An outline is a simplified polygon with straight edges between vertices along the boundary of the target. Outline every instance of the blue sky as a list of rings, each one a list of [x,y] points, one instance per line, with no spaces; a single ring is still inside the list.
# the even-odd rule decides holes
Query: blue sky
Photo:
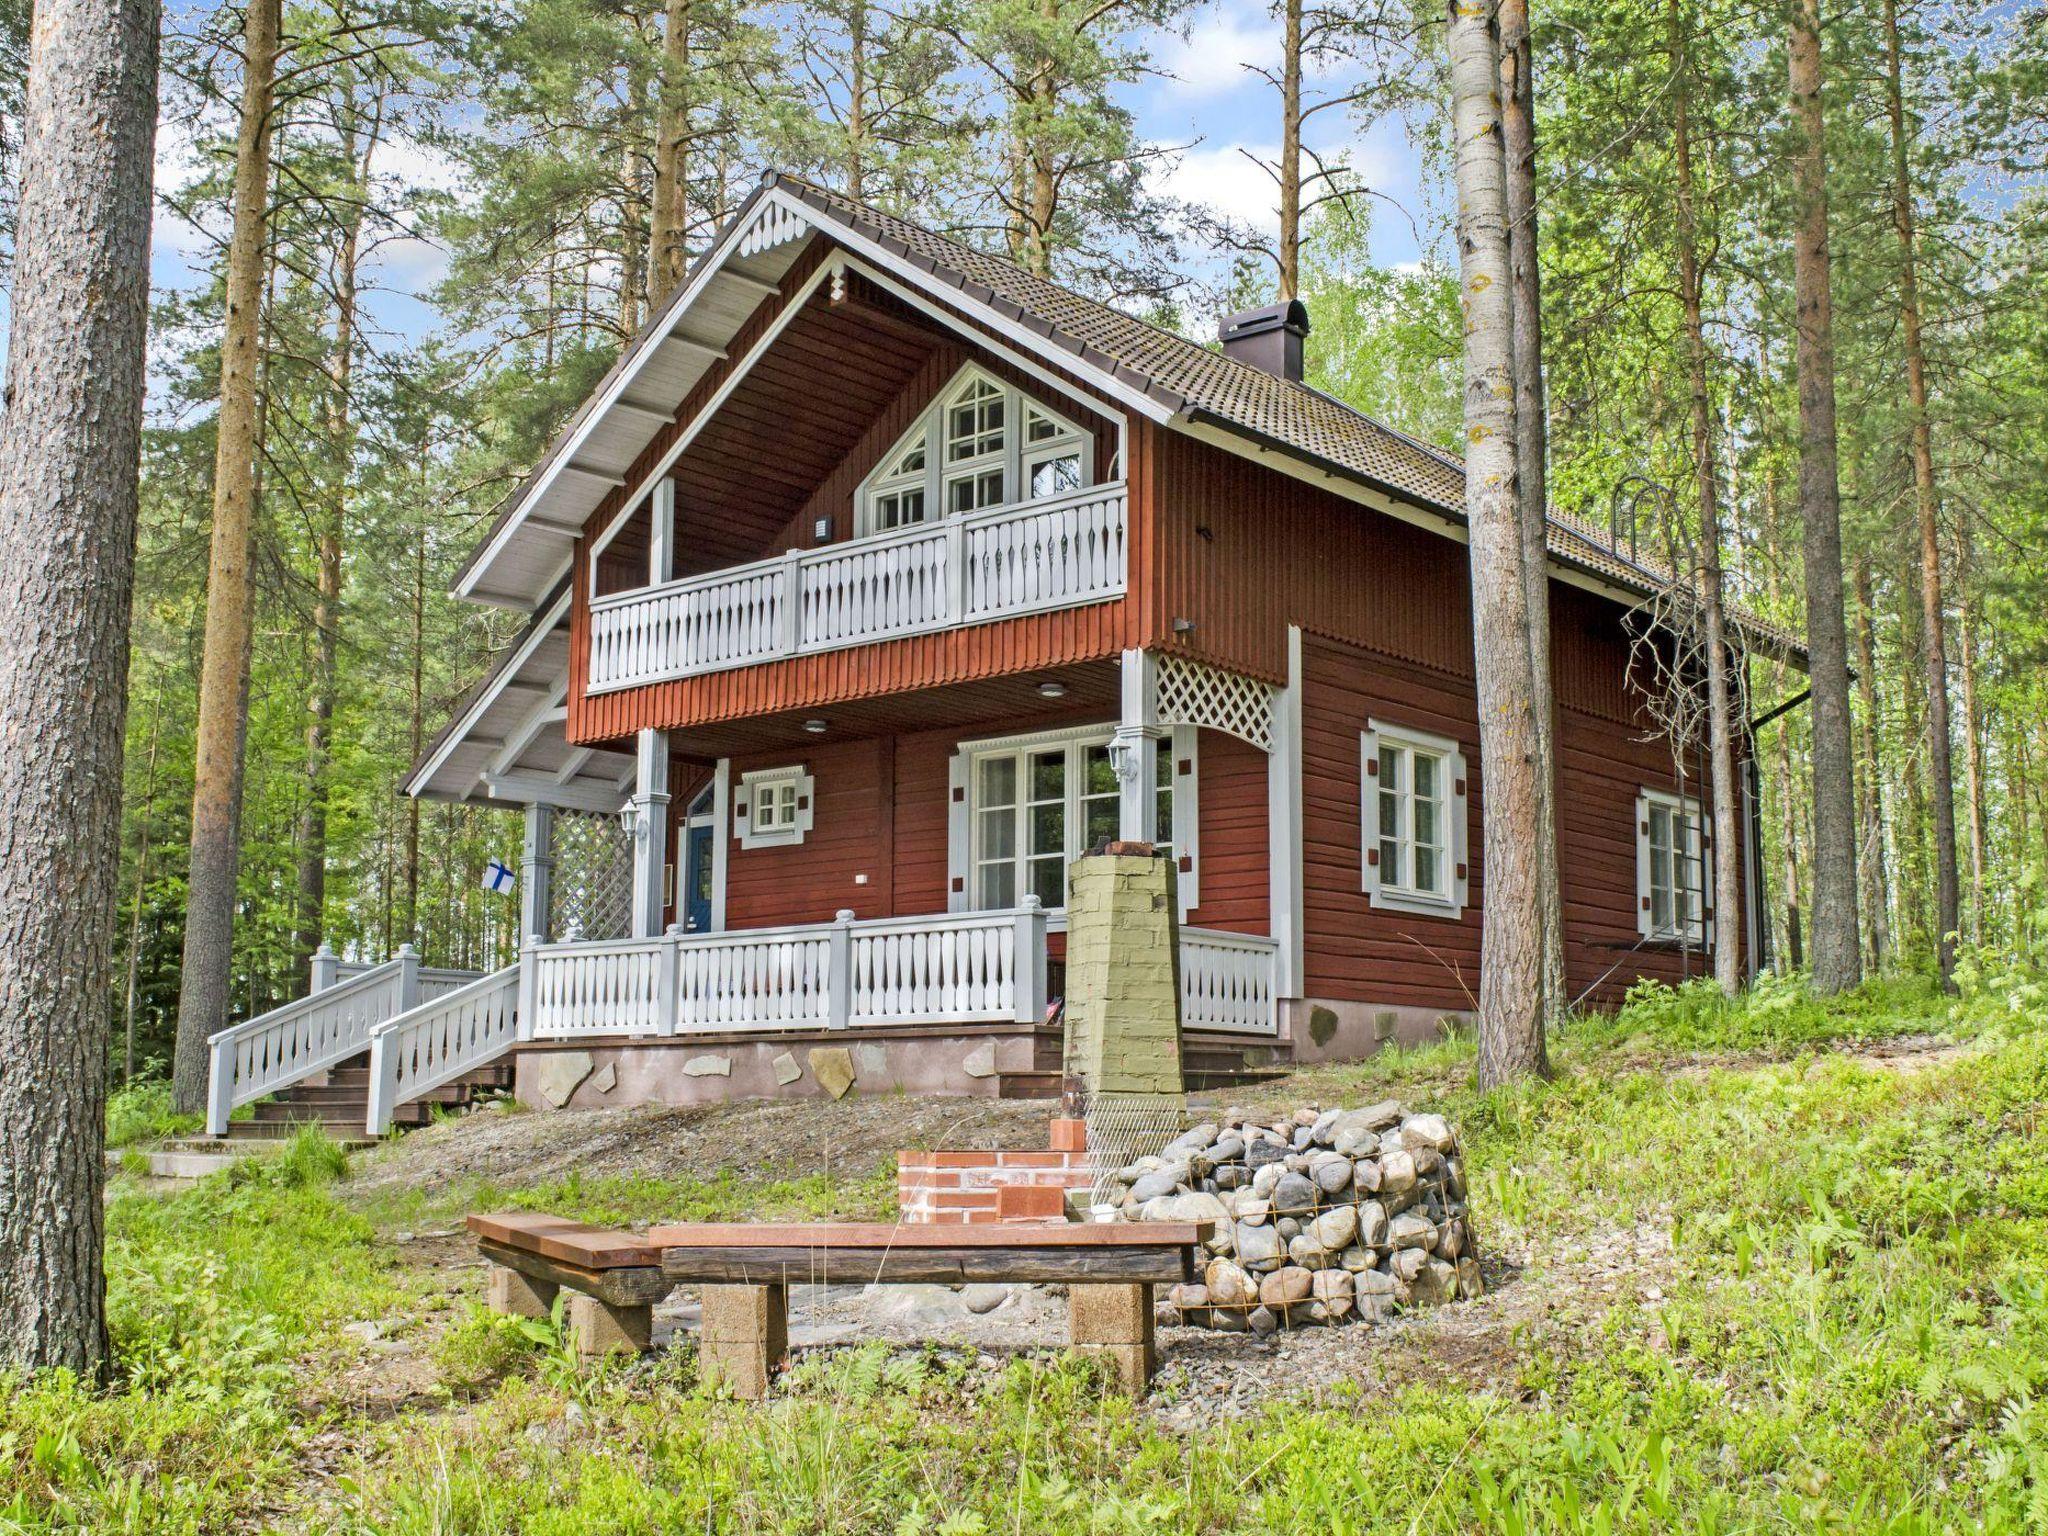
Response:
[[[1274,184],[1251,156],[1270,159],[1277,143],[1278,96],[1246,65],[1275,65],[1279,49],[1279,25],[1258,0],[1210,0],[1190,13],[1183,33],[1146,38],[1155,70],[1125,92],[1146,141],[1179,148],[1179,153],[1161,164],[1154,184],[1170,196],[1269,230],[1273,224]],[[1309,142],[1327,154],[1341,154],[1376,195],[1372,207],[1374,255],[1385,265],[1414,261],[1432,225],[1417,154],[1398,119],[1375,124],[1362,132],[1342,110],[1319,117]],[[366,314],[391,342],[415,341],[436,326],[438,316],[422,297],[443,274],[443,254],[425,241],[395,241],[382,246],[371,262]],[[160,204],[155,229],[152,276],[160,291],[169,292],[200,282],[226,230],[199,231]],[[400,142],[381,149],[379,170],[389,182],[461,192],[459,179],[445,159]],[[197,170],[188,129],[167,123],[159,139],[158,184],[169,189],[188,182]],[[1185,252],[1191,278],[1219,276],[1224,258],[1197,245]]]

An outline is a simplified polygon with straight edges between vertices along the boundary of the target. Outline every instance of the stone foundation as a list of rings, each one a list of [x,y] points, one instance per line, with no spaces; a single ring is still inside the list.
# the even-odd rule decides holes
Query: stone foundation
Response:
[[[1283,1000],[1282,1034],[1287,1043],[1289,1063],[1297,1066],[1361,1060],[1392,1044],[1407,1047],[1434,1043],[1453,1033],[1467,1033],[1472,1027],[1472,1015],[1435,1009],[1309,998]]]
[[[520,1103],[535,1109],[625,1107],[641,1104],[698,1105],[747,1098],[837,1099],[850,1094],[893,1093],[994,1098],[1001,1095],[1001,1074],[1032,1072],[1058,1034],[1025,1025],[962,1025],[936,1028],[898,1026],[845,1031],[703,1034],[667,1039],[601,1037],[575,1042],[531,1042],[514,1051],[514,1095]]]

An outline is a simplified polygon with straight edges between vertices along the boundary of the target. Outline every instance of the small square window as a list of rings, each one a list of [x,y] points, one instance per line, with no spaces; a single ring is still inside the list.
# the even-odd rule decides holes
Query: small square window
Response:
[[[743,848],[801,843],[813,824],[813,783],[811,775],[799,768],[783,768],[749,773],[742,776],[739,799],[746,812],[739,829]]]

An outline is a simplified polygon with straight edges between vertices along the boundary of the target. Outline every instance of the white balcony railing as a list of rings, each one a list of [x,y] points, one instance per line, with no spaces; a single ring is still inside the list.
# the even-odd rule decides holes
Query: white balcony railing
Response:
[[[1186,1029],[1227,1030],[1273,1035],[1278,1033],[1277,975],[1278,945],[1273,938],[1208,929],[1186,928],[1181,930],[1181,980],[1182,1026]]]
[[[396,1108],[491,1062],[516,1041],[517,1005],[522,967],[517,963],[458,987],[446,989],[411,1010],[374,1027],[369,1033],[370,1081],[366,1134],[377,1137],[390,1129]]]
[[[1127,493],[1122,481],[1051,499],[1003,507],[814,550],[802,551],[592,602],[589,691],[594,693],[973,623],[1101,601],[1124,594],[1127,580]]]

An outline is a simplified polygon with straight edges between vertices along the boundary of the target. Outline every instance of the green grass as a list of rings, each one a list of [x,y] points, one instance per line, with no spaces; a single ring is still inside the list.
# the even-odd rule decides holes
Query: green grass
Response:
[[[887,1219],[894,1211],[896,1174],[892,1163],[842,1178],[821,1174],[769,1180],[750,1179],[726,1169],[710,1177],[655,1174],[570,1175],[522,1185],[479,1179],[457,1180],[430,1193],[409,1190],[384,1194],[362,1208],[382,1226],[416,1226],[456,1220],[470,1211],[511,1209],[543,1211],[603,1225],[621,1226],[659,1221]]]
[[[179,1115],[172,1109],[170,1084],[162,1081],[144,1081],[114,1091],[109,1097],[107,1108],[107,1144],[109,1148],[122,1148],[138,1142],[196,1133],[203,1125],[203,1116]]]
[[[1642,995],[1619,1019],[1577,1022],[1558,1046],[1556,1079],[1479,1096],[1461,1041],[1316,1075],[1361,1095],[1427,1097],[1462,1123],[1481,1240],[1534,1258],[1527,1286],[1615,1228],[1669,1234],[1655,1294],[1629,1278],[1584,1327],[1500,1329],[1497,1366],[1288,1405],[1181,1439],[1067,1359],[1018,1360],[987,1370],[959,1357],[859,1349],[805,1364],[765,1407],[727,1403],[698,1387],[687,1350],[629,1369],[573,1370],[549,1327],[482,1319],[432,1271],[404,1268],[313,1150],[173,1196],[116,1193],[110,1291],[127,1378],[106,1396],[54,1379],[0,1392],[0,1529],[210,1532],[235,1527],[399,1536],[648,1532],[1314,1532],[2019,1531],[2048,1529],[2048,1040],[2035,977],[1975,976],[1960,1003],[1896,982],[1826,1005],[1776,987],[1732,1009],[1695,992]],[[773,1188],[791,1215],[882,1197],[881,1183],[647,1180],[566,1181],[493,1195],[599,1217],[725,1213]],[[352,1352],[339,1324],[427,1309],[448,1321],[430,1355],[445,1391],[389,1415],[364,1413],[331,1383]],[[1838,1044],[1926,1034],[1963,1045],[1905,1069],[1840,1054]],[[319,1429],[347,1455],[339,1480],[309,1477],[300,1461]],[[1513,1284],[1479,1307],[1514,1305]]]

